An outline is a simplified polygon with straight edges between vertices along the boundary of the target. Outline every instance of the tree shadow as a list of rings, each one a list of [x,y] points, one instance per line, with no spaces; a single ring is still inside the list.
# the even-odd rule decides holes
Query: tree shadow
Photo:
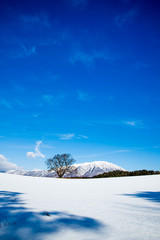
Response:
[[[59,212],[55,211],[44,214],[46,212],[33,212],[28,209],[24,207],[24,202],[20,199],[21,193],[16,192],[0,191],[0,240],[7,240],[38,239],[45,234],[55,234],[63,230],[70,229],[78,231],[89,231],[98,232],[105,226],[102,223],[92,218],[79,216],[70,214],[65,212]]]
[[[146,192],[140,192],[133,194],[123,194],[126,196],[136,197],[143,198],[150,201],[158,203],[160,203],[160,192],[153,192],[150,191]]]

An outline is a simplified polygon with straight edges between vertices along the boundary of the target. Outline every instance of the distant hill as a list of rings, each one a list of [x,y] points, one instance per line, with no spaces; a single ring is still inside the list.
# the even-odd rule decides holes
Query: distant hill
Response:
[[[94,162],[90,162],[79,164],[74,164],[77,170],[77,173],[75,174],[68,174],[63,176],[66,177],[88,177],[90,178],[104,173],[118,170],[123,171],[127,171],[124,169],[123,168],[111,163],[103,161],[96,161]],[[23,170],[11,170],[6,173],[13,174],[28,176],[45,177],[57,177],[57,174],[53,171],[48,172],[47,170],[33,170],[29,171]]]

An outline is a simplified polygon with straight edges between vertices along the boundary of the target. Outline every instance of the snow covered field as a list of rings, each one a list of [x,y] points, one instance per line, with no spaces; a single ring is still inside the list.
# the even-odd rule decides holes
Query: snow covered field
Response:
[[[95,179],[65,179],[45,178],[24,176],[12,175],[1,172],[0,177],[0,239],[11,240],[18,240],[23,239],[28,240],[54,240],[120,240],[160,240],[160,176],[157,175],[153,176],[129,177],[119,178]],[[46,211],[51,215],[49,216],[42,214]]]

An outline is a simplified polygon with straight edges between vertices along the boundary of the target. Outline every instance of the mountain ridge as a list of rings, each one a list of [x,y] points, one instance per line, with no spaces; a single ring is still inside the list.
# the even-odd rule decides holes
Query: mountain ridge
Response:
[[[76,174],[74,173],[69,174],[65,174],[64,177],[84,177],[88,177],[90,178],[106,172],[108,172],[118,170],[126,171],[126,170],[119,166],[115,165],[115,164],[104,161],[95,161],[93,162],[87,162],[73,165],[76,169]],[[45,177],[57,177],[57,173],[56,175],[55,171],[41,170],[24,170],[21,169],[17,170],[11,170],[6,173],[13,174],[22,175],[26,176]]]

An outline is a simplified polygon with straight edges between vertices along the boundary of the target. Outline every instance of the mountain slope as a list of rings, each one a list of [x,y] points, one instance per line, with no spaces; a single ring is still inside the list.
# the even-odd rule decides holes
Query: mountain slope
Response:
[[[77,173],[75,174],[67,174],[63,176],[65,177],[92,177],[102,173],[107,172],[118,170],[120,170],[124,171],[126,170],[114,164],[108,162],[102,161],[96,161],[94,162],[90,162],[79,164],[74,164],[75,168],[76,166]],[[44,177],[57,177],[57,174],[53,171],[49,172],[46,170],[34,170],[30,171],[20,170],[12,170],[7,172],[10,174],[13,174],[29,176]]]
[[[126,170],[114,164],[108,162],[102,161],[96,161],[94,162],[89,162],[81,164],[75,164],[74,166],[78,167],[77,168],[78,176],[83,177],[92,177],[97,175],[101,173],[108,172],[116,170],[120,170],[124,171]]]

